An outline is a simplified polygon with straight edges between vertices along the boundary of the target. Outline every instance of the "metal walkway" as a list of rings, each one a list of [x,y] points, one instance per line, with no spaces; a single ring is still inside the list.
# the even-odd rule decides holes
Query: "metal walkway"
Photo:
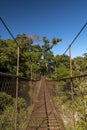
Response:
[[[56,111],[54,107],[51,99],[50,96],[44,77],[42,77],[38,84],[38,87],[36,99],[32,113],[30,117],[30,119],[27,127],[26,130],[64,130],[63,123],[61,119],[59,114]]]

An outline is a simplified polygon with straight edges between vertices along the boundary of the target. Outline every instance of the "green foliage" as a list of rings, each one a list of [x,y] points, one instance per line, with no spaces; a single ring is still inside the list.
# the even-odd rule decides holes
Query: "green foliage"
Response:
[[[15,114],[14,107],[12,106],[6,106],[6,108],[3,113],[3,114],[0,115],[0,129],[3,130],[13,130],[14,128],[14,120]]]
[[[10,128],[10,130],[14,129],[14,123],[13,125],[14,121],[14,116],[15,116],[14,112],[15,114],[14,109],[15,111],[14,106],[14,101],[12,97],[4,92],[0,92],[0,129],[3,130],[7,130],[5,129],[9,130]]]
[[[44,37],[43,38],[43,44],[40,45],[34,42],[32,38],[25,34],[18,34],[15,39],[18,41],[20,48],[20,55],[19,62],[20,60],[19,66],[20,64],[19,71],[19,75],[22,76],[36,79],[36,77],[39,77],[44,71],[44,73],[47,77],[54,78],[69,76],[70,66],[70,60],[69,56],[65,55],[58,55],[54,56],[53,52],[51,50],[57,43],[61,42],[62,39],[60,38],[54,38],[50,41],[48,38]],[[0,70],[1,72],[16,73],[17,55],[17,44],[12,39],[8,39],[4,40],[5,39],[0,38]],[[84,53],[83,57],[80,56],[73,59],[72,58],[73,75],[77,75],[85,73],[87,69],[87,53]]]
[[[0,111],[1,109],[0,118],[0,130],[12,130],[14,129],[15,117],[15,102],[16,102],[14,98],[7,94],[2,92],[0,92]],[[17,128],[19,130],[23,130],[26,128],[28,121],[27,123],[28,119],[27,121],[29,114],[29,112],[31,108],[32,107],[27,107],[26,101],[22,98],[18,98],[18,113]]]
[[[87,88],[87,84],[86,80],[84,80],[79,84],[77,84],[79,85],[75,87],[75,92],[77,96],[75,96],[75,109],[77,113],[77,117],[76,126],[77,130],[80,130],[78,129],[82,130],[86,130],[87,128],[87,90],[86,86]]]
[[[51,96],[55,105],[57,111],[60,113],[63,120],[64,124],[66,130],[73,130],[73,108],[74,110],[74,116],[75,126],[76,130],[86,130],[87,128],[87,78],[82,78],[81,80],[77,79],[73,81],[74,88],[73,92],[74,90],[74,101],[72,105],[72,95],[71,91],[70,80],[66,80],[65,82],[63,81],[58,82],[57,80],[57,82],[53,81],[47,82],[47,84],[50,90]]]
[[[16,45],[13,40],[9,39],[5,40],[1,40],[0,43],[1,41],[0,48],[0,71],[14,73],[16,72]]]
[[[52,78],[56,78],[55,79],[68,76],[70,72],[68,71],[70,71],[69,68],[69,57],[66,55],[58,55],[56,56],[55,56],[53,60],[54,70],[52,74]]]
[[[69,75],[69,70],[65,67],[67,66],[62,65],[57,68],[55,68],[54,74],[56,77],[56,78],[60,77],[58,78],[65,77],[68,75]]]
[[[18,41],[20,48],[20,55],[19,62],[20,60],[19,67],[19,74],[20,76],[29,77],[29,79],[37,79],[38,76],[39,78],[41,74],[45,74],[47,78],[53,79],[57,79],[62,77],[66,77],[70,75],[70,57],[66,55],[56,55],[55,57],[51,49],[58,43],[61,42],[61,38],[54,38],[50,41],[47,37],[43,37],[43,44],[40,45],[36,43],[29,37],[25,34],[18,34],[15,39]],[[50,85],[52,85],[51,92],[56,108],[59,109],[59,113],[60,112],[65,124],[66,130],[72,130],[72,99],[72,95],[70,85],[70,80],[67,81],[54,84],[54,83]],[[87,86],[87,81],[83,79],[80,83],[79,80],[75,80],[74,83],[74,96],[75,102],[74,100],[75,118],[75,122],[76,130],[86,130],[87,128],[87,88],[83,86]],[[0,71],[2,72],[6,72],[16,74],[17,50],[17,46],[13,39],[9,39],[3,40],[5,39],[0,38]],[[9,95],[5,93],[0,93],[0,129],[3,130],[12,130],[14,129],[14,125],[15,107],[14,108],[15,99]],[[33,92],[24,86],[20,89],[20,95],[23,95],[23,98],[18,98],[18,125],[17,123],[18,130],[24,130],[26,127],[27,122],[28,110],[32,111],[30,106],[28,109],[28,105],[30,105],[31,100],[30,102],[31,97],[32,97],[34,101],[34,96]],[[82,58],[81,56],[72,59],[72,68],[73,76],[76,75],[83,74],[87,72],[87,53],[85,53]],[[25,101],[28,101],[29,99],[29,104]],[[25,90],[25,89],[27,89],[27,94]],[[26,99],[25,96],[29,98]]]
[[[0,113],[4,112],[4,110],[5,110],[7,106],[13,105],[13,100],[11,96],[6,94],[5,92],[0,92]]]

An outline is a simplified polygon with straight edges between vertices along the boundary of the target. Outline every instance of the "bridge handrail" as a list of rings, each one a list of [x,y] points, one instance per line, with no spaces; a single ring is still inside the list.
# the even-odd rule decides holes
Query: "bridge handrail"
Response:
[[[79,75],[67,77],[59,78],[58,81],[63,80],[69,79],[73,79],[77,78],[86,77],[87,76],[87,72],[86,74]]]
[[[48,81],[58,81],[70,79],[71,80],[76,78],[87,77],[87,73],[79,75],[78,75],[65,77],[56,79],[51,80],[50,78],[50,80],[46,79]]]
[[[20,79],[29,80],[29,78],[25,77],[17,76],[16,74],[12,74],[8,73],[0,72],[0,75],[9,77],[13,77],[17,78],[18,77]]]

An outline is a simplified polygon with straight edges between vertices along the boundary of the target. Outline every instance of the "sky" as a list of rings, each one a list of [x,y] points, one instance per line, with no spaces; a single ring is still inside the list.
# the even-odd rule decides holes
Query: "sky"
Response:
[[[73,40],[78,33],[87,21],[87,0],[0,0],[0,16],[4,21],[14,36],[15,38],[17,34],[22,34],[24,33],[28,35],[33,34],[37,35],[37,36],[41,37],[45,36],[50,40],[54,37],[62,38],[62,42],[58,43],[52,50],[53,51],[55,55],[59,55],[63,54],[69,45]],[[72,48],[72,57],[82,56],[83,54],[87,52],[87,25],[73,44],[71,50]],[[0,37],[4,38],[11,38],[9,34],[3,25],[1,21],[0,22]],[[65,53],[68,55],[69,54],[69,50]]]

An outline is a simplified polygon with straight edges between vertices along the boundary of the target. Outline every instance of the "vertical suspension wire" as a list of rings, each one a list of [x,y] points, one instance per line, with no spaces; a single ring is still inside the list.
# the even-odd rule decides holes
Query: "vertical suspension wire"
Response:
[[[72,106],[72,129],[75,130],[76,130],[75,125],[75,114],[74,101],[74,87],[72,78],[71,78],[70,82],[71,92]],[[69,50],[70,64],[70,77],[72,77],[72,58],[70,57],[72,57],[71,52],[71,46],[69,46]]]
[[[18,42],[14,37],[12,33],[2,18],[0,16],[0,20],[7,31],[10,35],[17,45],[18,49],[17,52],[18,50],[17,55],[17,68],[16,77],[17,75],[16,82],[16,96],[15,109],[15,125],[14,123],[15,127],[14,125],[15,129],[16,130],[17,130],[17,119],[18,111],[17,113],[18,103],[18,82],[19,78],[18,80],[19,72],[19,47],[21,49]]]
[[[17,74],[16,83],[16,95],[15,108],[15,130],[17,130],[17,126],[18,118],[18,92],[19,80],[19,76],[18,78],[19,74],[19,47],[18,47],[17,60],[17,69],[16,76]]]

